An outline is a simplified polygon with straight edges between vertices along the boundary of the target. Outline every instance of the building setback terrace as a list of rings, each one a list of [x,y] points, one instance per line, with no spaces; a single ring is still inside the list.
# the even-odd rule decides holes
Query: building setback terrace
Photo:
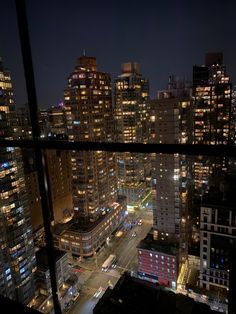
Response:
[[[70,253],[71,255],[83,258],[87,256],[91,256],[108,241],[112,234],[119,226],[123,222],[125,218],[127,206],[126,205],[126,197],[122,196],[119,196],[117,201],[110,207],[109,211],[106,211],[106,214],[100,217],[97,221],[93,222],[88,221],[84,224],[79,221],[74,220],[69,222],[65,225],[60,225],[55,227],[54,237],[55,245],[61,249]]]

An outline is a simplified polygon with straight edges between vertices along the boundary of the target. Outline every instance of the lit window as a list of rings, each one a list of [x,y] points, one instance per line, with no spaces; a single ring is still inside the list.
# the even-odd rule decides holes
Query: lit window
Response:
[[[13,277],[10,275],[8,276],[7,277],[7,281],[8,281]]]

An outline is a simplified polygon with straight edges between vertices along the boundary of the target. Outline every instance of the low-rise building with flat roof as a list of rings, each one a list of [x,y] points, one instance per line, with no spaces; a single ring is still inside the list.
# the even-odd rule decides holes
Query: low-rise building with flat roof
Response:
[[[126,196],[119,196],[116,203],[115,202],[108,208],[104,210],[104,215],[93,222],[84,220],[82,218],[76,219],[76,218],[66,224],[57,225],[54,230],[55,245],[60,249],[68,252],[73,256],[81,257],[92,256],[98,249],[102,247],[111,236],[111,235],[120,225],[124,221],[127,209],[126,200]]]
[[[179,243],[176,238],[160,234],[160,236],[156,239],[154,239],[152,233],[149,233],[146,238],[141,241],[138,246],[138,273],[139,277],[153,282],[157,282],[162,285],[172,287],[170,288],[176,289],[179,270]]]

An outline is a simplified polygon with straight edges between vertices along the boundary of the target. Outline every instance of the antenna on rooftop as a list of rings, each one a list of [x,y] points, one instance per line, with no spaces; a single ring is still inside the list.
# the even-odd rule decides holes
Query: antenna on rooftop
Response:
[[[86,56],[86,51],[84,47],[83,50],[83,56]]]

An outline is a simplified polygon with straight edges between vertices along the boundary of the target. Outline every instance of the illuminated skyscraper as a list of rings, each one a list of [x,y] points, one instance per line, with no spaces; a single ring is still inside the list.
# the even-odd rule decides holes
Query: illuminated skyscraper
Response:
[[[193,144],[206,144],[210,145],[221,144],[228,144],[231,137],[231,129],[230,122],[231,108],[232,86],[229,81],[229,77],[223,64],[223,56],[219,53],[214,53],[210,54],[206,54],[205,66],[193,66],[193,129],[192,136],[189,141]],[[216,170],[225,172],[227,169],[227,160],[224,158],[205,158],[201,156],[197,159],[196,157],[193,167],[193,172],[195,183],[195,191],[202,191],[206,190],[209,182],[209,176]]]
[[[122,73],[119,77],[115,79],[115,97],[114,101],[115,105],[116,141],[123,143],[147,143],[149,136],[149,131],[148,116],[149,112],[147,102],[149,98],[149,85],[148,80],[143,77],[140,73],[139,66],[137,63],[126,63],[122,65]],[[118,155],[117,159],[118,165],[118,185],[120,193],[126,196],[128,206],[133,207],[139,206],[147,194],[147,186],[146,177],[149,177],[150,165],[148,157],[138,153],[123,153]]]
[[[97,71],[96,59],[92,57],[82,56],[79,59],[75,69],[68,79],[68,87],[65,91],[64,95],[67,121],[68,134],[69,140],[80,141],[109,142],[113,141],[114,132],[113,113],[111,91],[111,82],[110,75],[106,73]],[[103,216],[112,203],[117,200],[117,187],[115,167],[115,154],[101,151],[94,152],[72,152],[72,171],[73,197],[74,211],[76,216],[83,217],[89,221],[96,221],[99,217]]]
[[[83,151],[79,152],[73,151],[71,160],[72,162],[72,189],[74,212],[74,217],[68,228],[57,233],[58,247],[69,252],[74,256],[90,256],[94,254],[98,248],[104,245],[105,241],[109,241],[111,234],[121,223],[124,219],[126,208],[126,198],[117,196],[117,183],[115,154],[103,151]],[[106,73],[97,71],[96,59],[92,57],[81,56],[74,70],[68,79],[68,87],[64,93],[68,135],[69,140],[78,141],[111,142],[114,136],[114,127],[110,75]]]
[[[9,147],[5,148],[0,148],[0,245],[1,249],[0,254],[0,294],[19,301],[27,305],[34,295],[34,283],[35,257],[34,253],[30,215],[25,188],[25,184],[20,150],[18,148]],[[0,61],[0,138],[12,139],[16,131],[15,124],[15,112],[11,79],[9,71],[4,70],[2,63]]]
[[[164,252],[169,239],[172,237],[172,242],[176,241],[176,245],[180,254],[180,262],[182,261],[181,257],[186,257],[187,246],[186,221],[188,213],[188,169],[185,155],[175,154],[152,154],[152,161],[153,200],[153,233],[154,239],[161,240]],[[189,115],[191,104],[191,92],[186,83],[181,81],[177,81],[172,75],[169,79],[168,89],[158,92],[158,99],[150,101],[151,109],[151,140],[153,143],[174,144],[184,144],[188,142],[188,138],[190,123]],[[160,245],[159,252],[162,252]]]
[[[193,69],[193,87],[194,109],[194,127],[193,138],[192,140],[193,144],[228,144],[230,137],[230,119],[232,86],[226,73],[225,66],[221,63],[222,60],[217,61],[218,63],[211,61],[215,63],[200,67],[195,66]],[[202,68],[207,69],[207,77],[199,82],[195,78]]]
[[[234,86],[232,90],[232,107],[231,114],[232,112],[231,119],[231,138],[234,144],[236,144],[236,86]]]

